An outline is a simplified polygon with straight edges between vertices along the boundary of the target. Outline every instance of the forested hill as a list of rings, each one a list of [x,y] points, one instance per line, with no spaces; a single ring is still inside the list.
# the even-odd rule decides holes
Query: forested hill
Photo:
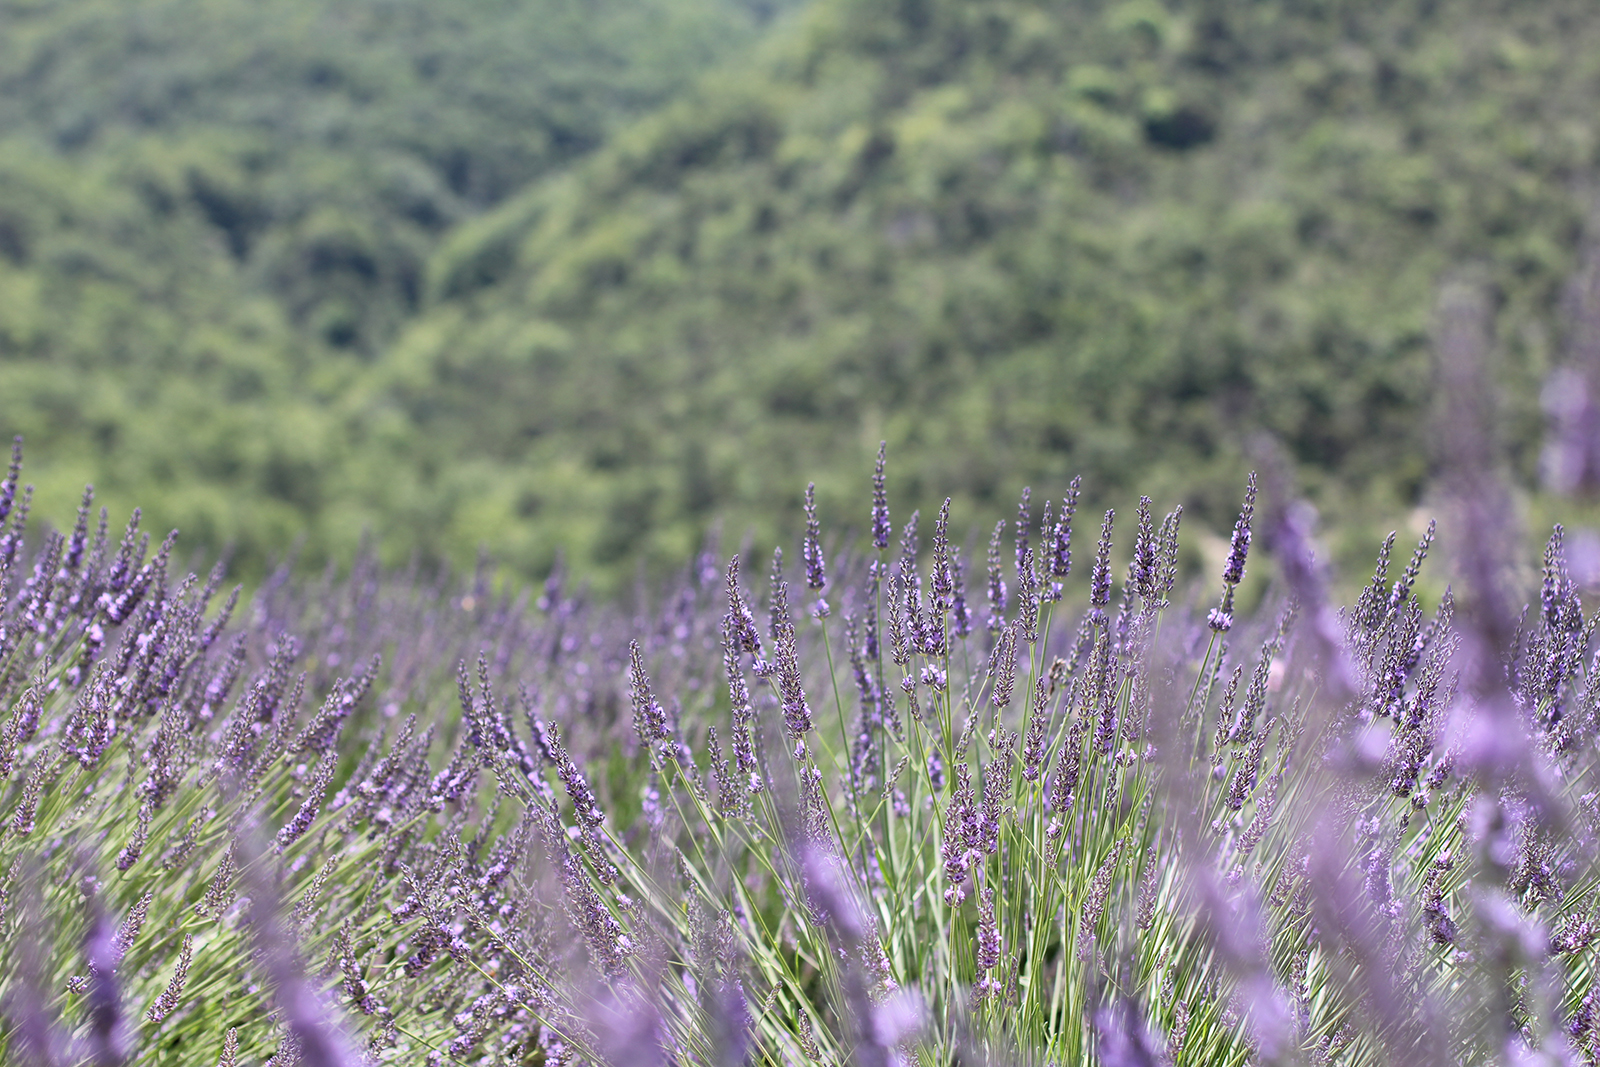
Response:
[[[430,266],[434,307],[389,353],[391,410],[430,430],[424,439],[508,472],[490,529],[561,528],[605,562],[651,543],[670,558],[699,523],[732,500],[775,533],[811,476],[828,506],[857,508],[873,448],[886,436],[903,482],[930,495],[953,490],[1001,515],[1022,484],[1061,485],[1075,472],[1104,497],[1142,490],[1221,522],[1237,491],[1246,436],[1261,428],[1280,434],[1336,520],[1356,509],[1393,520],[1416,502],[1429,474],[1429,327],[1437,278],[1451,266],[1474,266],[1496,286],[1508,395],[1506,432],[1524,476],[1531,473],[1540,429],[1537,390],[1560,345],[1559,301],[1596,182],[1600,7],[1586,1],[1521,4],[1501,0],[1085,2],[820,0],[801,31],[775,43],[758,67],[733,71],[629,132],[570,178],[538,186],[449,241]],[[496,394],[494,415],[462,417]]]
[[[615,6],[634,36],[595,32],[589,46],[620,64],[636,48],[678,49],[660,68],[620,66],[637,92],[572,75],[596,115],[594,154],[484,91],[429,98],[422,64],[401,65],[392,94],[319,88],[313,60],[285,49],[311,87],[283,91],[293,130],[243,120],[203,92],[171,129],[126,116],[81,136],[108,147],[95,168],[62,162],[78,150],[69,106],[32,102],[6,122],[56,145],[46,160],[7,164],[0,197],[30,196],[64,220],[41,245],[0,256],[0,422],[73,445],[73,461],[43,456],[62,486],[115,464],[117,485],[161,483],[170,517],[250,546],[303,529],[314,552],[348,547],[369,524],[390,553],[468,557],[479,542],[531,574],[562,544],[576,567],[630,574],[635,558],[677,561],[719,516],[731,534],[792,528],[800,489],[814,477],[826,511],[862,508],[860,493],[880,438],[889,439],[898,489],[910,500],[955,491],[969,516],[1009,510],[1017,488],[1082,475],[1097,499],[1145,491],[1219,524],[1236,498],[1245,442],[1258,429],[1279,434],[1334,517],[1396,515],[1425,490],[1431,367],[1426,343],[1436,280],[1468,267],[1492,283],[1506,387],[1504,439],[1531,482],[1541,418],[1537,390],[1561,353],[1561,297],[1599,187],[1600,8],[1586,0],[812,0],[754,47],[749,9],[695,18],[686,0]],[[426,17],[428,4],[328,4],[434,33],[466,82],[506,90],[489,57],[530,5],[477,6],[460,34]],[[142,402],[171,414],[162,420],[101,420],[96,412],[125,401],[11,355],[63,344],[87,368],[199,368],[141,378]],[[319,39],[340,87],[368,84],[355,76],[384,52],[356,44],[376,24],[329,14]],[[481,190],[448,164],[450,136],[470,121],[507,133]],[[306,144],[298,201],[251,145]],[[670,11],[677,36],[640,29],[641,10]],[[691,54],[724,57],[681,94]],[[233,403],[248,433],[224,431],[218,403]],[[277,85],[270,63],[229,84]],[[50,64],[12,57],[7,68],[31,79]],[[568,99],[546,82],[529,86],[527,100]],[[628,125],[616,121],[647,99],[665,102]],[[527,179],[511,196],[480,211],[499,191]]]
[[[748,47],[786,0],[299,0],[0,0],[0,431],[28,436],[28,478],[39,483],[45,514],[67,514],[86,480],[121,509],[142,503],[157,524],[183,526],[185,543],[215,549],[232,542],[245,573],[304,536],[309,556],[348,551],[363,527],[401,529],[392,513],[372,510],[372,484],[404,480],[378,440],[352,433],[361,380],[424,299],[426,264],[441,238],[511,194],[585,157],[621,128],[671,99],[707,68]],[[402,558],[414,545],[386,535]]]

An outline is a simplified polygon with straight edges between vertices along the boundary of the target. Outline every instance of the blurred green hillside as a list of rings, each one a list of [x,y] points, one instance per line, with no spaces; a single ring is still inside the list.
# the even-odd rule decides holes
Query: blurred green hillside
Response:
[[[65,514],[87,480],[121,509],[142,503],[158,525],[182,526],[186,545],[234,546],[246,574],[303,537],[310,556],[347,551],[367,526],[401,557],[423,543],[406,536],[405,487],[415,474],[397,468],[387,434],[409,430],[371,426],[362,409],[363,383],[397,333],[424,308],[428,262],[444,237],[525,187],[588,156],[618,130],[677,95],[707,67],[748,46],[778,7],[767,0],[478,0],[457,6],[421,0],[0,0],[0,431],[27,435],[29,479],[38,482],[47,514]]]
[[[1587,0],[1173,0],[819,0],[784,16],[731,0],[431,5],[416,0],[0,3],[0,429],[28,433],[34,474],[62,504],[87,479],[185,529],[188,543],[236,543],[247,568],[300,535],[312,556],[346,552],[367,526],[390,557],[469,558],[478,545],[533,575],[563,546],[574,567],[609,584],[683,558],[713,521],[768,541],[793,528],[801,488],[813,477],[830,520],[864,522],[863,489],[878,439],[889,439],[897,498],[925,503],[955,491],[967,517],[1006,514],[1021,484],[1054,488],[1081,472],[1095,501],[1145,491],[1219,527],[1228,521],[1254,433],[1281,437],[1312,494],[1337,524],[1396,519],[1425,493],[1430,469],[1430,313],[1439,276],[1469,265],[1495,290],[1505,441],[1515,471],[1531,485],[1541,429],[1538,390],[1563,350],[1562,296],[1600,186],[1600,7]]]

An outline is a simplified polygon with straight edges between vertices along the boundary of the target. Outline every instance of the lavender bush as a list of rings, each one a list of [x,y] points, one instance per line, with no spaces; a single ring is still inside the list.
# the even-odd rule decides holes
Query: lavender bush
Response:
[[[798,570],[705,553],[649,615],[590,605],[555,576],[537,596],[504,592],[485,568],[467,580],[383,573],[363,557],[347,578],[273,579],[243,606],[212,576],[173,578],[171,537],[153,549],[136,513],[119,539],[87,494],[74,528],[23,544],[28,500],[16,460],[0,490],[0,934],[3,1061],[22,1064],[688,1063],[1591,1063],[1600,1062],[1593,987],[1597,897],[1596,643],[1554,531],[1535,605],[1509,619],[1482,588],[1424,607],[1417,590],[1433,529],[1404,563],[1392,535],[1353,608],[1329,607],[1304,511],[1259,503],[1251,476],[1217,591],[1178,588],[1178,511],[1159,519],[1148,498],[1082,532],[1078,482],[994,529],[985,572],[969,573],[947,507],[894,529],[881,454],[858,553],[828,539],[809,490]],[[1276,552],[1283,577],[1255,616],[1241,616],[1235,593],[1261,539]]]

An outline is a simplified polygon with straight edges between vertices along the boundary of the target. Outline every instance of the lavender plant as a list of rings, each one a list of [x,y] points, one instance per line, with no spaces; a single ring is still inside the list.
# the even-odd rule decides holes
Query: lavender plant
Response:
[[[1260,506],[1251,476],[1218,590],[1177,585],[1180,514],[1137,502],[1124,581],[1115,581],[1116,515],[1107,511],[1082,589],[1071,582],[1078,482],[1037,514],[1029,493],[988,545],[988,625],[974,625],[947,502],[924,551],[913,514],[894,553],[885,457],[880,451],[859,554],[828,538],[810,490],[800,551],[807,603],[795,604],[781,553],[759,592],[743,576],[756,569],[706,550],[652,611],[631,615],[587,602],[556,574],[538,597],[501,588],[486,567],[466,579],[383,573],[363,556],[347,577],[273,578],[243,606],[212,576],[173,578],[171,538],[153,550],[136,514],[118,540],[87,494],[71,534],[26,534],[19,454],[0,490],[0,1002],[5,1063],[343,1064],[1036,1063],[1164,1064],[1600,1062],[1593,978],[1597,926],[1595,618],[1586,619],[1557,528],[1545,553],[1537,605],[1498,629],[1482,597],[1423,604],[1418,588],[1433,528],[1393,580],[1393,536],[1353,608],[1330,607],[1302,509]],[[1263,542],[1274,548],[1284,578],[1256,616],[1239,615],[1235,592]]]

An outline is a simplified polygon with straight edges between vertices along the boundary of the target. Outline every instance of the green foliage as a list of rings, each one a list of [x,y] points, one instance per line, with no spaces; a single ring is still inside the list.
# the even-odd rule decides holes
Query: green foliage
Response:
[[[1540,424],[1533,400],[1559,339],[1557,305],[1586,203],[1568,179],[1590,165],[1598,144],[1586,108],[1600,23],[1589,5],[1116,3],[889,3],[825,0],[749,65],[724,72],[610,144],[574,176],[535,186],[463,234],[434,265],[431,306],[378,371],[430,440],[537,475],[547,494],[603,526],[573,549],[603,566],[629,549],[675,559],[713,510],[769,540],[792,519],[808,472],[828,507],[860,510],[843,472],[861,469],[880,437],[916,458],[908,489],[939,483],[979,510],[997,512],[1017,486],[1082,472],[1097,492],[1140,481],[1220,526],[1226,507],[1218,481],[1261,430],[1284,439],[1313,494],[1346,519],[1417,502],[1430,475],[1428,314],[1439,273],[1462,262],[1483,262],[1500,295],[1507,434],[1519,471],[1530,477]]]
[[[1562,345],[1561,295],[1589,209],[1600,13],[1580,0],[1289,4],[1218,0],[817,0],[747,46],[775,6],[704,0],[494,2],[449,9],[417,0],[8,2],[0,20],[0,428],[35,440],[44,496],[63,508],[88,478],[124,506],[138,497],[207,545],[236,544],[247,574],[293,529],[314,558],[348,551],[370,527],[387,559],[468,560],[481,544],[524,574],[543,574],[558,549],[608,589],[681,558],[716,521],[769,545],[796,519],[799,487],[814,476],[825,513],[860,513],[854,481],[881,438],[907,456],[899,487],[927,509],[936,484],[976,514],[999,514],[1018,486],[1084,474],[1092,496],[1145,487],[1216,529],[1226,524],[1231,475],[1262,430],[1285,441],[1307,491],[1347,529],[1420,502],[1430,478],[1429,308],[1441,272],[1475,263],[1497,293],[1505,444],[1530,485],[1541,426],[1536,396]]]
[[[204,546],[237,546],[245,573],[260,573],[266,552],[304,534],[314,555],[351,547],[363,527],[384,528],[408,510],[407,492],[390,487],[431,480],[413,466],[397,476],[381,417],[354,418],[361,372],[420,306],[434,249],[445,235],[521,187],[580,158],[755,32],[757,12],[736,0],[495,0],[458,9],[414,0],[7,2],[0,9],[0,424],[37,445],[41,497],[65,509],[87,479],[123,506],[137,498]],[[444,552],[434,538],[388,539],[396,554]],[[418,509],[454,506],[428,497]]]

